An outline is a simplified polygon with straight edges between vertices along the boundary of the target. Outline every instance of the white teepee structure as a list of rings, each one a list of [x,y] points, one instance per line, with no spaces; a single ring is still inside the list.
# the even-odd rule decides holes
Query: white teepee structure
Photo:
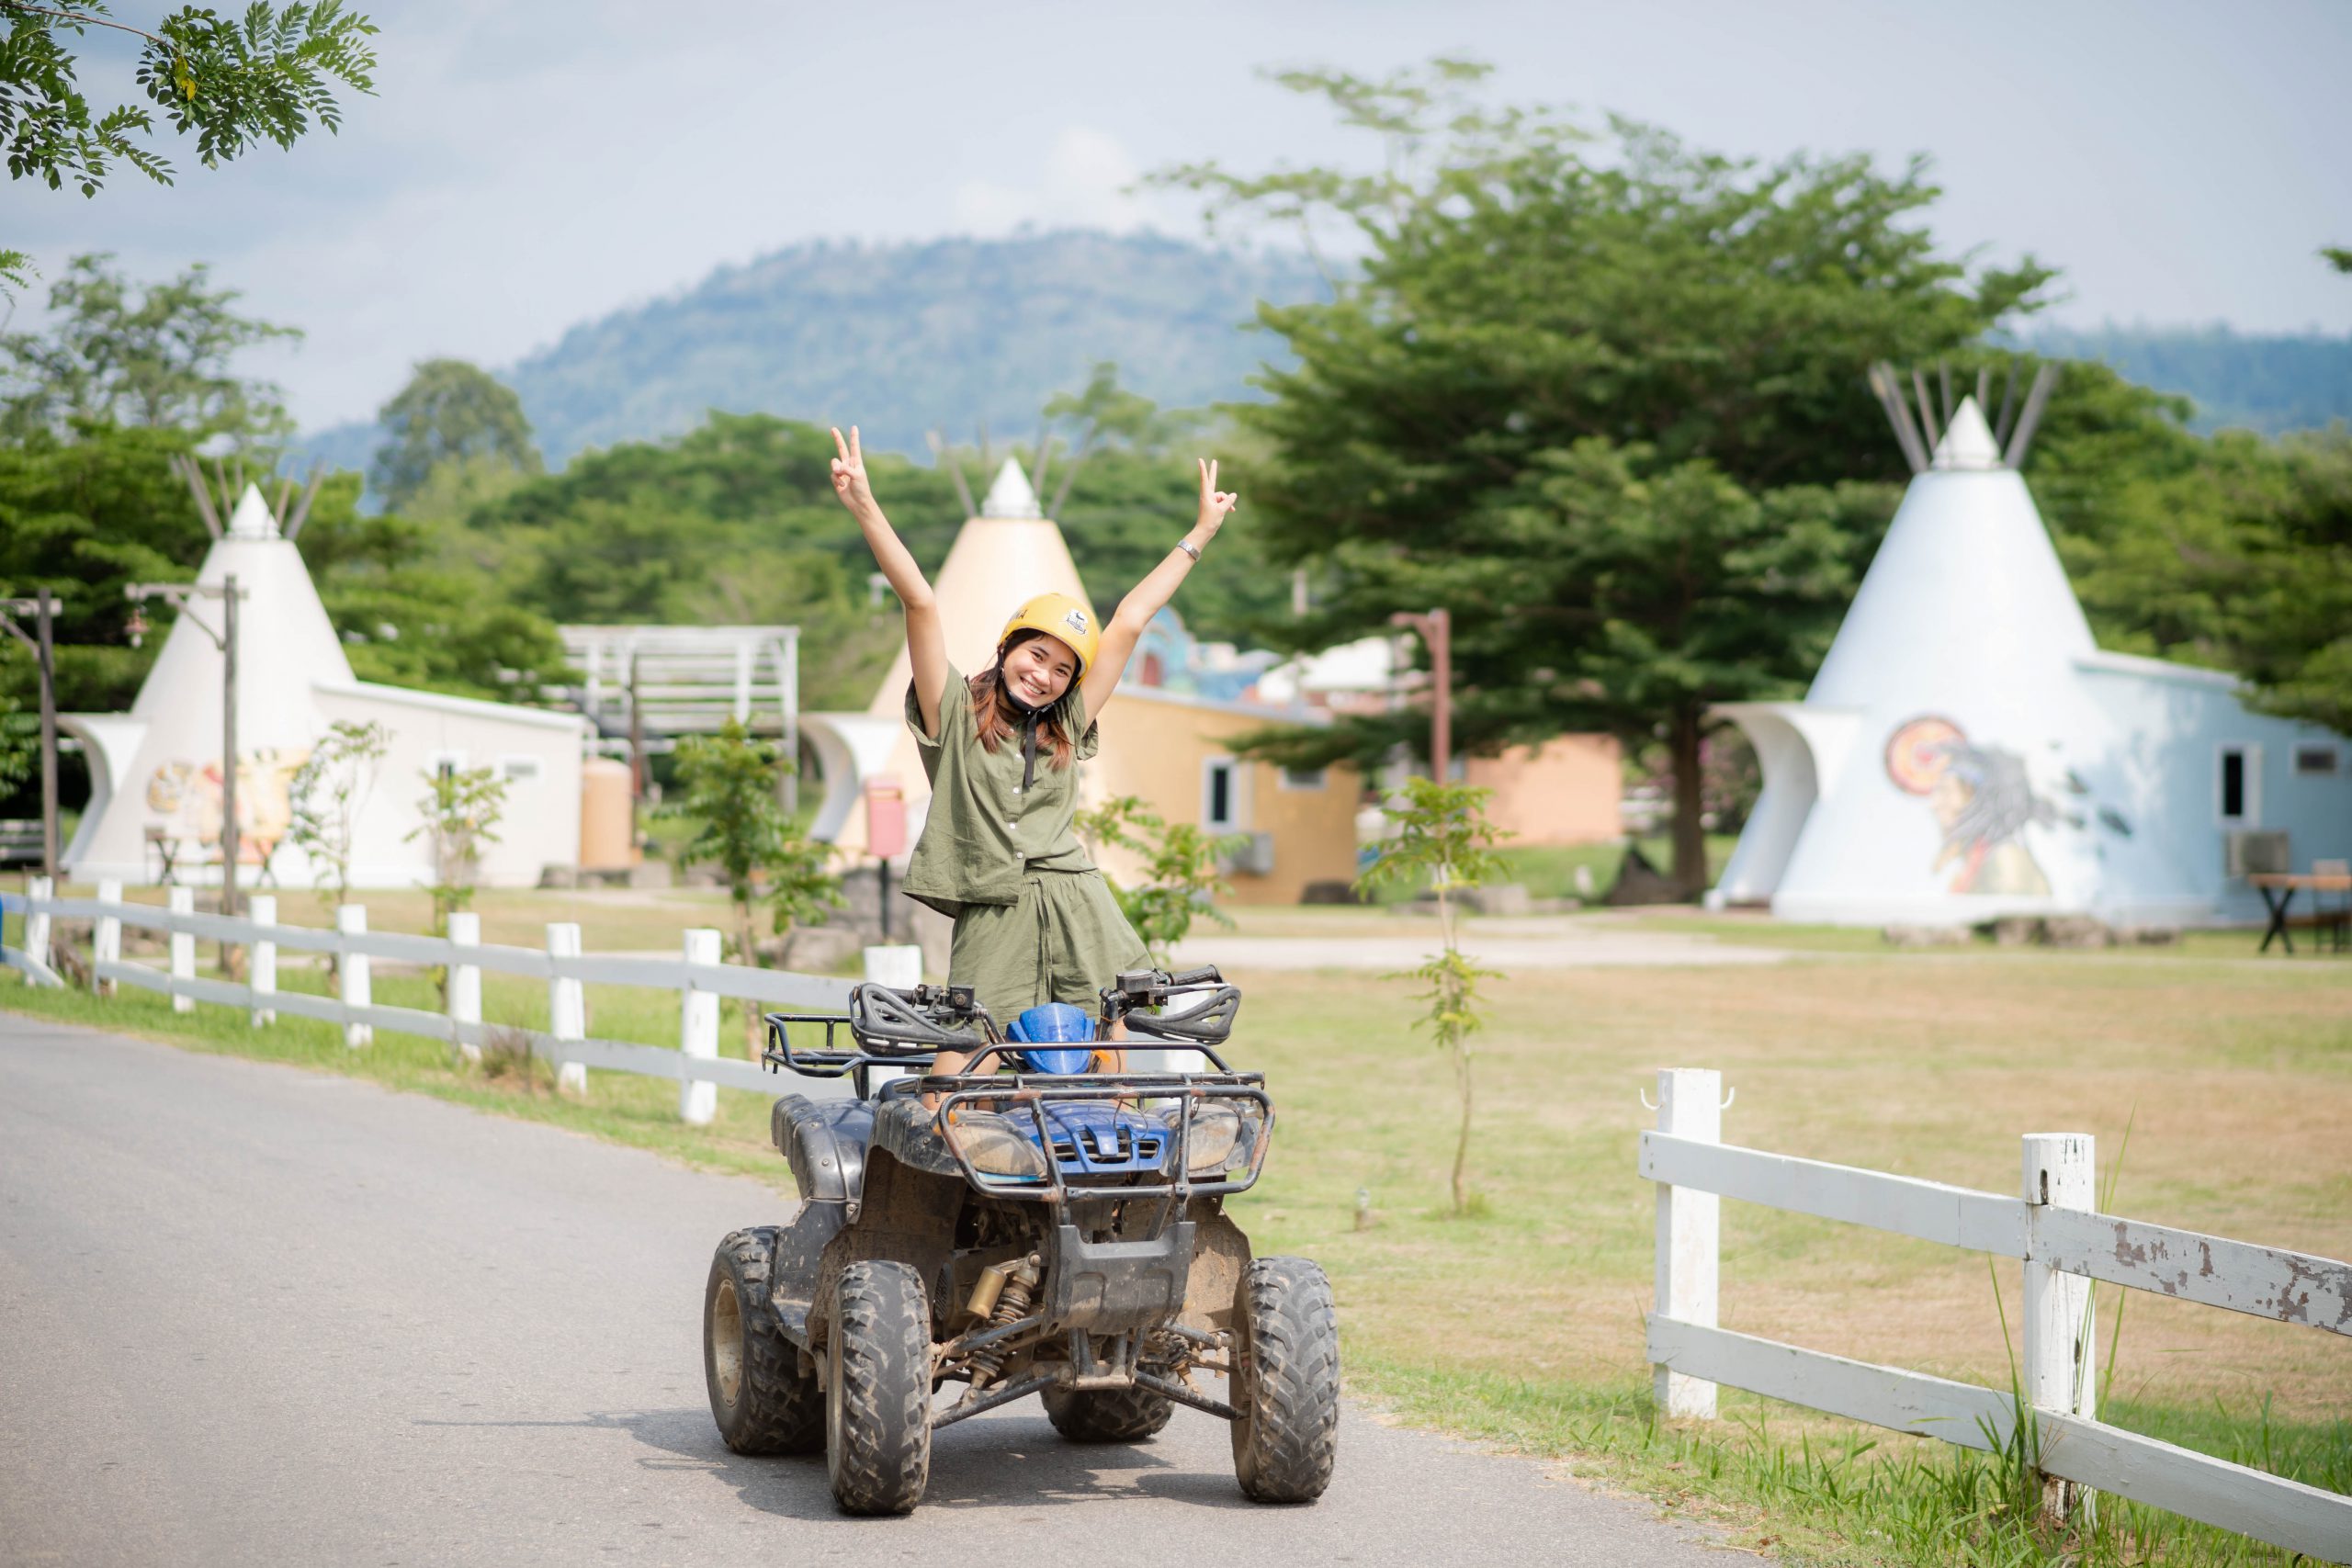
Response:
[[[2047,388],[2046,371],[2016,432],[1996,440],[1975,397],[1963,398],[1939,432],[1920,380],[1921,441],[1891,374],[1873,376],[1917,472],[1804,701],[1724,705],[1758,750],[1766,785],[1711,904],[1766,902],[1782,919],[1842,923],[1973,923],[2007,914],[2092,914],[2115,924],[2199,924],[2252,917],[2261,908],[2242,877],[2230,874],[2231,835],[2287,828],[2296,858],[2344,853],[2352,836],[2352,771],[2338,759],[2320,788],[2316,760],[2338,746],[2324,731],[2248,712],[2226,674],[2099,651],[2018,467]]]
[[[431,879],[423,839],[413,839],[422,773],[440,767],[497,767],[510,786],[502,841],[484,853],[481,874],[487,885],[536,882],[546,866],[577,863],[580,751],[586,723],[576,716],[358,682],[298,550],[257,488],[248,485],[198,573],[198,584],[218,587],[234,575],[240,595],[237,676],[241,879],[306,886],[311,868],[284,839],[293,774],[335,719],[381,723],[391,739],[354,840],[356,886],[406,886]],[[175,881],[220,882],[223,652],[194,618],[220,630],[220,601],[198,598],[176,618],[129,714],[61,716],[62,726],[81,740],[91,769],[92,795],[66,858],[76,879],[151,883],[163,877],[168,854]]]

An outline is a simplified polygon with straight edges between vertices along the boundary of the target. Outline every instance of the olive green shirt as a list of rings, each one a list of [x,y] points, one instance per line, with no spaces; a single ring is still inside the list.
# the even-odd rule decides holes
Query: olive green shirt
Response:
[[[1023,754],[1016,736],[1008,737],[992,754],[980,743],[967,678],[951,665],[939,698],[940,732],[925,733],[916,693],[910,682],[904,708],[933,793],[903,885],[905,894],[953,918],[967,905],[1010,906],[1019,902],[1024,875],[1031,871],[1085,872],[1095,867],[1071,826],[1078,806],[1078,769],[1053,767],[1047,748],[1040,746],[1031,787],[1023,793]],[[1078,761],[1091,759],[1099,750],[1099,726],[1090,725],[1075,749]],[[1083,700],[1075,683],[1064,699],[1063,713]]]

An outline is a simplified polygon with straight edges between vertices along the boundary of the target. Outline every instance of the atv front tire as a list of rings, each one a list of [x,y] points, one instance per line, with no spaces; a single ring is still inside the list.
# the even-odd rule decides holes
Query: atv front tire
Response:
[[[742,1454],[814,1453],[823,1445],[823,1401],[813,1374],[801,1370],[801,1350],[786,1337],[767,1303],[776,1228],[756,1227],[732,1232],[717,1248],[707,1285],[704,1321],[706,1374],[712,1411],[721,1437],[730,1450]]]
[[[927,1486],[930,1452],[931,1348],[929,1311],[923,1284],[916,1269],[901,1262],[868,1260],[847,1264],[838,1278],[827,1355],[825,1442],[829,1480],[838,1506],[852,1516],[901,1515],[913,1510]]]
[[[1340,1365],[1335,1310],[1329,1284],[1321,1269],[1306,1259],[1277,1257],[1255,1260],[1245,1271],[1237,1293],[1232,1404],[1238,1414],[1230,1429],[1237,1478],[1244,1494],[1255,1502],[1273,1504],[1306,1503],[1318,1498],[1329,1483],[1334,1465],[1339,1409]]]
[[[1134,1442],[1152,1438],[1168,1425],[1174,1404],[1166,1397],[1141,1388],[1092,1391],[1074,1391],[1049,1387],[1042,1395],[1046,1415],[1057,1430],[1069,1440],[1082,1443]]]

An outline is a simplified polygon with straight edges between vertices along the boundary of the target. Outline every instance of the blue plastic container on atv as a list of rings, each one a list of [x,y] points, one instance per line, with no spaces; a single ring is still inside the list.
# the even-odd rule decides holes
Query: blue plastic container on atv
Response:
[[[1230,1037],[1241,995],[1215,971],[1125,974],[1104,990],[1099,1018],[1064,1003],[1029,1009],[1001,1031],[967,987],[854,986],[846,1015],[769,1015],[768,1066],[847,1084],[850,1098],[780,1097],[771,1124],[803,1199],[788,1224],[736,1231],[718,1249],[706,1291],[706,1370],[715,1418],[728,1445],[744,1453],[824,1452],[836,1502],[852,1514],[904,1514],[922,1496],[933,1430],[1037,1393],[1057,1430],[1073,1441],[1143,1441],[1183,1405],[1231,1422],[1237,1479],[1255,1501],[1310,1502],[1329,1485],[1336,1431],[1339,1358],[1329,1285],[1305,1258],[1255,1258],[1223,1201],[1259,1179],[1275,1122],[1261,1075],[1232,1069],[1217,1053]],[[822,1045],[796,1042],[793,1028],[822,1025]],[[942,1051],[966,1058],[953,1075],[933,1070]],[[1224,1398],[1193,1380],[1224,1377]],[[1255,1355],[1261,1338],[1285,1353]]]

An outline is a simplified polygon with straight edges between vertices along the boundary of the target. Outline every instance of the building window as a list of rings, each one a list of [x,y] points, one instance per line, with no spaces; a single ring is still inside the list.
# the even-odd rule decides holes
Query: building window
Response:
[[[2230,744],[2220,747],[2217,753],[2217,818],[2223,826],[2253,828],[2261,825],[2261,748],[2251,744]]]
[[[460,751],[438,751],[431,756],[428,765],[429,771],[435,777],[447,780],[467,768],[467,753]]]
[[[1232,830],[1239,826],[1238,799],[1238,765],[1232,758],[1213,758],[1204,763],[1202,820],[1204,829],[1220,831]]]
[[[2340,753],[2336,745],[2326,743],[2297,744],[2293,756],[2293,773],[2300,776],[2336,776],[2341,770]]]
[[[1328,786],[1328,769],[1304,769],[1283,768],[1280,773],[1280,787],[1285,791],[1321,792]]]
[[[500,759],[500,773],[507,783],[536,783],[541,775],[541,760],[532,755],[508,755]]]

